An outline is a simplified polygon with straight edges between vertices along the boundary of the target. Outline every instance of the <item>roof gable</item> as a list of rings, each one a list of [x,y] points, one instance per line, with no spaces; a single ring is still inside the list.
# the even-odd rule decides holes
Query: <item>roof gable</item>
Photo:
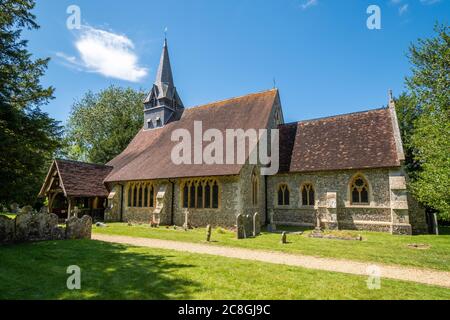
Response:
[[[203,132],[209,129],[218,129],[225,135],[225,129],[266,129],[274,103],[279,95],[276,89],[263,92],[216,102],[192,108],[185,110],[180,119],[169,123],[162,128],[151,130],[141,130],[123,152],[107,164],[114,167],[110,175],[106,178],[104,182],[112,182],[169,178],[208,176],[233,175],[239,174],[242,166],[238,164],[230,165],[174,165],[171,159],[171,151],[178,142],[171,142],[171,133],[177,129],[187,129],[193,138],[194,126],[194,121],[201,121],[203,126]]]
[[[280,126],[280,172],[302,172],[370,168],[395,167],[401,165],[397,155],[391,116],[388,109],[378,109],[369,111],[283,125]]]

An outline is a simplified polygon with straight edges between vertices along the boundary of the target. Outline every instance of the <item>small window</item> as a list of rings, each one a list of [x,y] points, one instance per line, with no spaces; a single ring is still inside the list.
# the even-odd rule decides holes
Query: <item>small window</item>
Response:
[[[152,129],[154,127],[153,124],[152,120],[150,119],[147,121],[148,129]]]
[[[301,189],[302,201],[302,205],[305,206],[314,206],[315,204],[315,193],[314,188],[312,184],[304,184]]]
[[[290,192],[288,187],[287,184],[280,184],[278,188],[278,205],[281,206],[286,206],[290,204]]]
[[[367,182],[365,178],[359,175],[353,179],[351,186],[351,199],[352,204],[369,204],[369,187]]]
[[[156,121],[156,127],[162,127],[162,122],[160,118],[157,118]]]

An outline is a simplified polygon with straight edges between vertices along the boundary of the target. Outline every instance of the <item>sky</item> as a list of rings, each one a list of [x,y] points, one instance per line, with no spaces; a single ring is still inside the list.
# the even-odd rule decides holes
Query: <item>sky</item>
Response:
[[[29,49],[35,57],[50,57],[51,61],[42,83],[55,88],[55,99],[41,109],[63,123],[67,120],[73,103],[90,90],[97,92],[111,85],[149,90],[155,78],[166,29],[171,62],[176,86],[185,106],[189,107],[269,89],[275,86],[279,89],[286,123],[383,107],[387,104],[389,88],[398,96],[404,89],[404,77],[411,73],[406,51],[412,42],[432,35],[435,21],[449,25],[450,11],[450,0],[192,0],[186,1],[162,0],[97,0],[93,1],[39,0],[34,11],[41,28],[36,31],[26,31],[23,35],[29,42]],[[377,5],[380,9],[381,29],[368,29],[367,21],[374,11],[367,12],[369,5]],[[79,8],[80,28],[72,28],[77,20],[73,5]]]

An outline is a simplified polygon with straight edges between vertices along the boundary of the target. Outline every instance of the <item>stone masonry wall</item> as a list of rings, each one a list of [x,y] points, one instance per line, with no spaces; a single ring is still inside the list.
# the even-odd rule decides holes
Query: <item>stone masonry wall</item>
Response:
[[[307,226],[314,226],[316,222],[315,216],[319,211],[323,226],[330,226],[342,229],[369,230],[406,234],[411,233],[411,226],[408,217],[408,207],[403,207],[404,192],[396,191],[398,187],[393,184],[393,172],[388,169],[370,169],[361,171],[353,170],[346,170],[331,172],[319,172],[315,173],[279,175],[268,178],[268,210],[275,223],[281,224]],[[362,174],[367,180],[369,184],[369,205],[351,205],[350,182],[356,174]],[[301,201],[301,186],[305,183],[311,183],[315,189],[315,205],[311,207],[303,207]],[[280,183],[286,183],[290,191],[290,204],[286,206],[277,206],[277,190]],[[336,202],[334,211],[327,204],[327,195],[331,193],[336,195]],[[331,211],[336,212],[334,220],[332,216]]]

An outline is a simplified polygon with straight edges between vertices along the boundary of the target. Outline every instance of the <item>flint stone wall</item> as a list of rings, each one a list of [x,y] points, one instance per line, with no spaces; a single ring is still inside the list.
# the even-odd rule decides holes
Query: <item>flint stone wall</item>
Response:
[[[66,228],[58,226],[58,216],[54,214],[45,214],[41,213],[37,214],[26,213],[17,215],[15,219],[10,219],[4,216],[0,216],[0,244],[4,244],[18,242],[27,242],[53,240],[76,239],[91,239],[92,219],[88,215],[80,219],[76,217],[71,217],[66,224]]]

